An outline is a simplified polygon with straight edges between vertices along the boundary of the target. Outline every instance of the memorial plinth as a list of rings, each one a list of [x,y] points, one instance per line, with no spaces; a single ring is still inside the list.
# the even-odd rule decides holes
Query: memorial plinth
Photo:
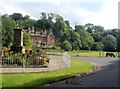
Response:
[[[23,45],[23,30],[18,28],[17,29],[13,29],[14,31],[14,42],[12,47],[11,45],[11,50],[15,53],[23,53],[24,49],[25,49]]]

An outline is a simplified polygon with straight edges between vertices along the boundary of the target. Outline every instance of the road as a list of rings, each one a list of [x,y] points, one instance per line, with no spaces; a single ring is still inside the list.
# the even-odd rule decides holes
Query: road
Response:
[[[71,59],[82,60],[96,64],[100,66],[104,66],[108,65],[113,62],[118,60],[118,58],[95,58],[89,57],[91,58],[87,57],[71,57]],[[61,56],[51,55],[50,58],[52,59],[59,58],[63,58],[63,56]]]
[[[118,58],[95,58],[79,57],[70,57],[77,60],[83,60],[89,62],[91,62],[103,67],[104,68],[100,71],[96,73],[91,74],[86,76],[81,77],[79,76],[72,78],[57,82],[56,82],[45,86],[50,87],[118,87],[118,63],[120,63],[120,61],[118,61]],[[60,58],[63,56],[51,56],[54,57]],[[119,70],[120,72],[120,69]]]

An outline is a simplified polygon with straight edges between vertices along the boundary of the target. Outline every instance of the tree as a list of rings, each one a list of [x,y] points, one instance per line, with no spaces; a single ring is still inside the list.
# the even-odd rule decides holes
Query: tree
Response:
[[[29,34],[26,32],[24,32],[23,35],[23,45],[24,45],[26,49],[31,49],[32,45],[31,39]]]
[[[80,50],[81,46],[81,42],[79,34],[73,30],[67,30],[67,31],[62,34],[61,33],[60,39],[59,39],[61,43],[65,41],[66,40],[68,40],[70,43],[72,47],[72,50]]]
[[[90,33],[93,33],[93,30],[94,24],[88,23],[86,24],[85,25],[86,31]]]
[[[117,41],[115,37],[111,35],[106,35],[108,36],[105,36],[103,40],[104,48],[105,51],[116,51],[117,45]]]
[[[19,20],[23,20],[24,19],[21,13],[12,13],[14,14],[10,15],[11,18],[16,21]]]
[[[27,28],[31,27],[35,25],[36,21],[33,19],[32,19],[27,18],[23,20],[23,24],[21,24],[22,26],[22,28]],[[21,22],[22,22],[22,21],[21,20]]]
[[[13,30],[16,26],[16,25],[15,21],[11,19],[8,15],[3,15],[2,18],[2,46],[5,47],[9,47],[12,42],[13,44]]]
[[[54,26],[54,22],[52,20],[54,19],[55,15],[52,13],[48,13],[48,14],[44,12],[42,12],[41,15],[40,19],[36,21],[35,26],[35,28],[39,29],[43,29],[44,28],[48,30],[48,31],[52,31]]]
[[[117,38],[120,34],[119,33],[119,29],[113,29],[110,31],[110,35],[112,35]]]
[[[39,18],[43,19],[47,19],[47,15],[46,12],[41,12],[41,17]]]
[[[54,24],[53,31],[53,33],[58,40],[60,36],[60,35],[67,31],[68,30],[67,25],[64,20],[62,16],[58,15],[57,14],[55,20],[56,18],[56,20]]]
[[[66,40],[69,40],[70,38],[69,34],[66,32],[63,33],[63,35],[62,33],[59,39],[59,40],[61,43]]]
[[[90,34],[85,30],[80,30],[79,32],[80,38],[82,45],[81,49],[84,50],[90,50],[94,42],[92,35],[91,37]]]
[[[75,31],[78,32],[81,30],[85,30],[85,26],[81,25],[75,25]]]
[[[84,27],[88,28],[92,28],[94,25],[95,24],[88,23],[84,25],[86,26]]]
[[[69,20],[65,20],[67,21],[64,21],[66,25],[68,30],[72,30],[72,26],[71,28]]]
[[[22,25],[21,20],[25,19],[24,18],[21,13],[14,13],[11,15],[9,16],[14,20],[15,20],[17,27],[22,28],[21,23]]]
[[[69,37],[67,37],[68,41],[70,42],[72,46],[72,50],[80,50],[81,46],[82,46],[79,34],[73,30],[68,30],[67,34],[69,34]]]
[[[91,50],[99,51],[103,50],[104,45],[100,42],[95,42],[91,48]]]
[[[90,50],[94,43],[94,40],[92,36],[89,36],[87,40],[88,40],[87,43],[89,47],[89,51]]]
[[[72,49],[72,47],[69,41],[65,40],[61,45],[61,48],[65,50],[66,51],[71,51]]]
[[[81,41],[82,40],[78,39],[71,43],[72,46],[72,50],[80,50],[81,46],[82,47]]]
[[[93,28],[94,33],[101,35],[103,33],[104,29],[105,28],[99,25],[95,26]]]
[[[55,15],[54,13],[48,13],[48,19],[52,21],[53,19],[54,21]]]
[[[111,35],[112,35],[117,38],[118,37],[119,29],[108,29],[110,30],[105,30],[102,35],[104,36]]]
[[[95,42],[102,42],[103,41],[103,37],[99,34],[97,33],[93,33],[95,34],[91,34],[91,35],[93,38]]]
[[[30,19],[30,16],[28,15],[26,15],[22,18],[26,19]]]

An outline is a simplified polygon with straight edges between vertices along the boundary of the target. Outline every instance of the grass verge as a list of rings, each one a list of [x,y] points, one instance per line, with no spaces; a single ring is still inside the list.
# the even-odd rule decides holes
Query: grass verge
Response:
[[[85,62],[81,60],[76,60],[72,59],[71,62],[71,67],[68,69],[57,71],[52,72],[40,73],[23,73],[7,74],[2,74],[2,86],[5,87],[22,87],[20,88],[25,87],[32,87],[38,85],[40,85],[41,86],[51,82],[59,81],[59,80],[70,77],[76,74],[81,74],[89,71],[93,69],[93,65],[91,63]]]
[[[68,51],[68,54],[71,56],[75,56],[88,57],[106,57],[106,52],[104,51],[100,52],[96,51],[86,51],[83,50],[79,51]],[[63,55],[64,51],[49,51],[46,53],[53,55]],[[118,53],[117,52],[113,52],[116,57],[118,57]]]

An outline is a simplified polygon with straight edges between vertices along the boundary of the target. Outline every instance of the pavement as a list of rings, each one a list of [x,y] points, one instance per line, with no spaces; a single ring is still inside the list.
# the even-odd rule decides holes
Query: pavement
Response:
[[[48,67],[42,68],[0,68],[0,73],[15,73],[28,72],[50,72],[58,70],[62,70],[68,68],[68,67],[63,60],[50,60]]]

